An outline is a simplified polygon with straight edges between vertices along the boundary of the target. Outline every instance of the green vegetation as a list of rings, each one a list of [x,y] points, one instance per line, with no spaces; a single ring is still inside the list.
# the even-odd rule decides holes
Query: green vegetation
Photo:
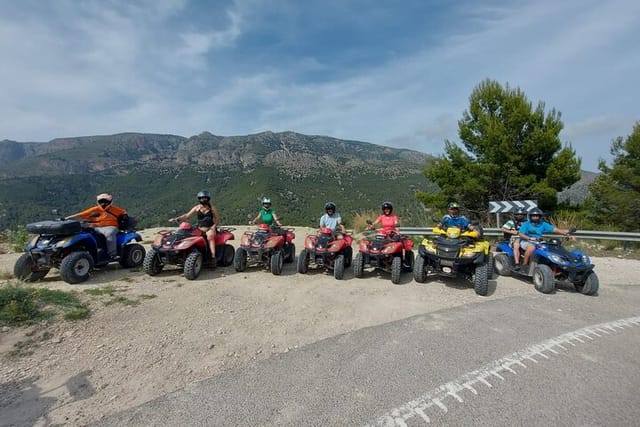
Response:
[[[84,292],[88,295],[95,297],[101,297],[106,296],[110,298],[102,302],[107,306],[116,304],[120,304],[130,306],[134,306],[139,304],[143,300],[151,299],[156,297],[156,295],[144,294],[138,295],[137,298],[129,298],[121,294],[129,290],[128,288],[117,288],[114,286],[111,285],[100,288],[87,289]]]
[[[601,173],[590,186],[591,197],[587,202],[589,217],[594,223],[601,227],[614,227],[619,230],[631,232],[638,232],[637,212],[640,212],[640,122],[636,122],[630,135],[625,138],[619,137],[612,141],[611,153],[614,157],[612,167],[607,166],[604,161],[600,161],[599,168]]]
[[[9,284],[0,288],[0,324],[5,325],[31,324],[41,320],[49,319],[61,314],[66,320],[77,320],[87,318],[90,313],[89,308],[81,302],[75,292],[67,292],[42,288],[35,288]]]
[[[440,191],[432,193],[420,192],[419,197],[426,206],[444,207],[450,200],[460,201],[467,210],[484,219],[489,201],[533,199],[545,210],[555,209],[557,192],[580,180],[580,160],[576,158],[574,150],[569,146],[563,147],[558,135],[563,127],[559,112],[552,110],[546,114],[542,101],[534,109],[520,89],[504,88],[495,81],[485,80],[474,89],[470,97],[470,106],[458,123],[463,148],[450,141],[445,141],[445,155],[432,159],[424,170],[425,177],[439,186]]]

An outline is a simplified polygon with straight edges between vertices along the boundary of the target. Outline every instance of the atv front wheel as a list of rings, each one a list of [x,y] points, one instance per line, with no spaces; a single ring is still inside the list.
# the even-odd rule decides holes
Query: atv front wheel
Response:
[[[94,261],[90,254],[86,251],[76,251],[71,253],[62,259],[59,270],[61,278],[66,282],[70,284],[75,284],[83,282],[87,280],[94,267]]]
[[[336,257],[334,261],[334,278],[337,280],[342,280],[343,278],[345,266],[345,260],[344,255],[341,254]]]
[[[596,295],[598,291],[599,287],[599,280],[595,272],[591,271],[585,280],[582,284],[574,283],[574,285],[577,291],[585,295]]]
[[[484,296],[488,295],[488,279],[490,264],[487,262],[482,265],[476,267],[473,280],[474,285],[474,289],[477,295]],[[492,264],[490,268],[493,268]]]
[[[395,256],[392,261],[391,270],[391,280],[393,284],[398,284],[400,283],[402,268],[402,257],[400,256]]]
[[[203,263],[203,256],[201,252],[196,250],[187,255],[185,260],[183,269],[185,278],[189,280],[193,280],[197,278],[201,271]]]
[[[33,282],[38,281],[45,277],[50,269],[48,268],[44,270],[34,270],[35,266],[33,259],[28,253],[23,253],[16,262],[14,266],[14,276],[18,279],[27,282]]]
[[[283,267],[284,258],[283,256],[283,252],[280,250],[275,250],[272,255],[271,257],[270,264],[271,272],[275,275],[280,275],[282,271]]]
[[[150,276],[154,276],[160,273],[163,269],[164,265],[161,261],[160,256],[157,250],[152,247],[146,254],[144,258],[143,264],[143,271]]]
[[[546,265],[542,264],[535,267],[533,273],[533,280],[535,288],[540,292],[545,293],[551,293],[555,288],[555,284],[553,274],[551,268]]]
[[[301,274],[306,274],[308,270],[309,262],[310,255],[306,249],[302,249],[298,257],[297,266],[297,272]]]
[[[143,264],[145,257],[146,250],[142,245],[138,244],[129,244],[124,246],[121,258],[119,262],[122,267],[127,268],[134,268],[139,266]]]
[[[361,252],[359,252],[355,257],[353,261],[353,269],[354,277],[358,278],[362,278],[363,277],[364,267],[364,260],[363,256]]]
[[[511,272],[514,266],[513,258],[506,253],[501,252],[496,254],[493,258],[493,264],[495,271],[498,275],[505,276],[511,276]]]
[[[415,264],[413,270],[414,280],[419,283],[423,283],[426,281],[425,260],[424,256],[418,255],[415,260]]]
[[[244,248],[240,247],[236,249],[234,260],[234,267],[237,272],[241,272],[247,269],[247,252]]]

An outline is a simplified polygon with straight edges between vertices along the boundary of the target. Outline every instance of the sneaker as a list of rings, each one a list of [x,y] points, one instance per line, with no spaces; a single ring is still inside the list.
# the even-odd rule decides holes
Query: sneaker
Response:
[[[520,264],[515,264],[513,270],[516,271],[520,271]]]

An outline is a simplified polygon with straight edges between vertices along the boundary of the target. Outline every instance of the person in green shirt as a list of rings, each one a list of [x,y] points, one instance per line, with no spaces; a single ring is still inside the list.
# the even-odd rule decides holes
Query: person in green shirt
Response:
[[[275,223],[278,227],[282,226],[275,212],[271,207],[271,199],[265,196],[262,200],[262,207],[257,215],[254,219],[250,221],[250,224],[255,224],[259,220],[263,223],[273,227]]]

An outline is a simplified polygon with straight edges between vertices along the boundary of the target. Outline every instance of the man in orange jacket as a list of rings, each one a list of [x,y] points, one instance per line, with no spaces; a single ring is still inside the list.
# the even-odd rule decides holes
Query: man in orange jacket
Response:
[[[112,204],[113,200],[113,195],[106,193],[102,193],[97,196],[97,205],[75,214],[68,216],[67,219],[80,219],[91,223],[97,232],[105,236],[107,245],[107,250],[110,258],[113,259],[117,258],[117,247],[116,236],[119,230],[120,221],[123,216],[127,214],[126,210]]]

